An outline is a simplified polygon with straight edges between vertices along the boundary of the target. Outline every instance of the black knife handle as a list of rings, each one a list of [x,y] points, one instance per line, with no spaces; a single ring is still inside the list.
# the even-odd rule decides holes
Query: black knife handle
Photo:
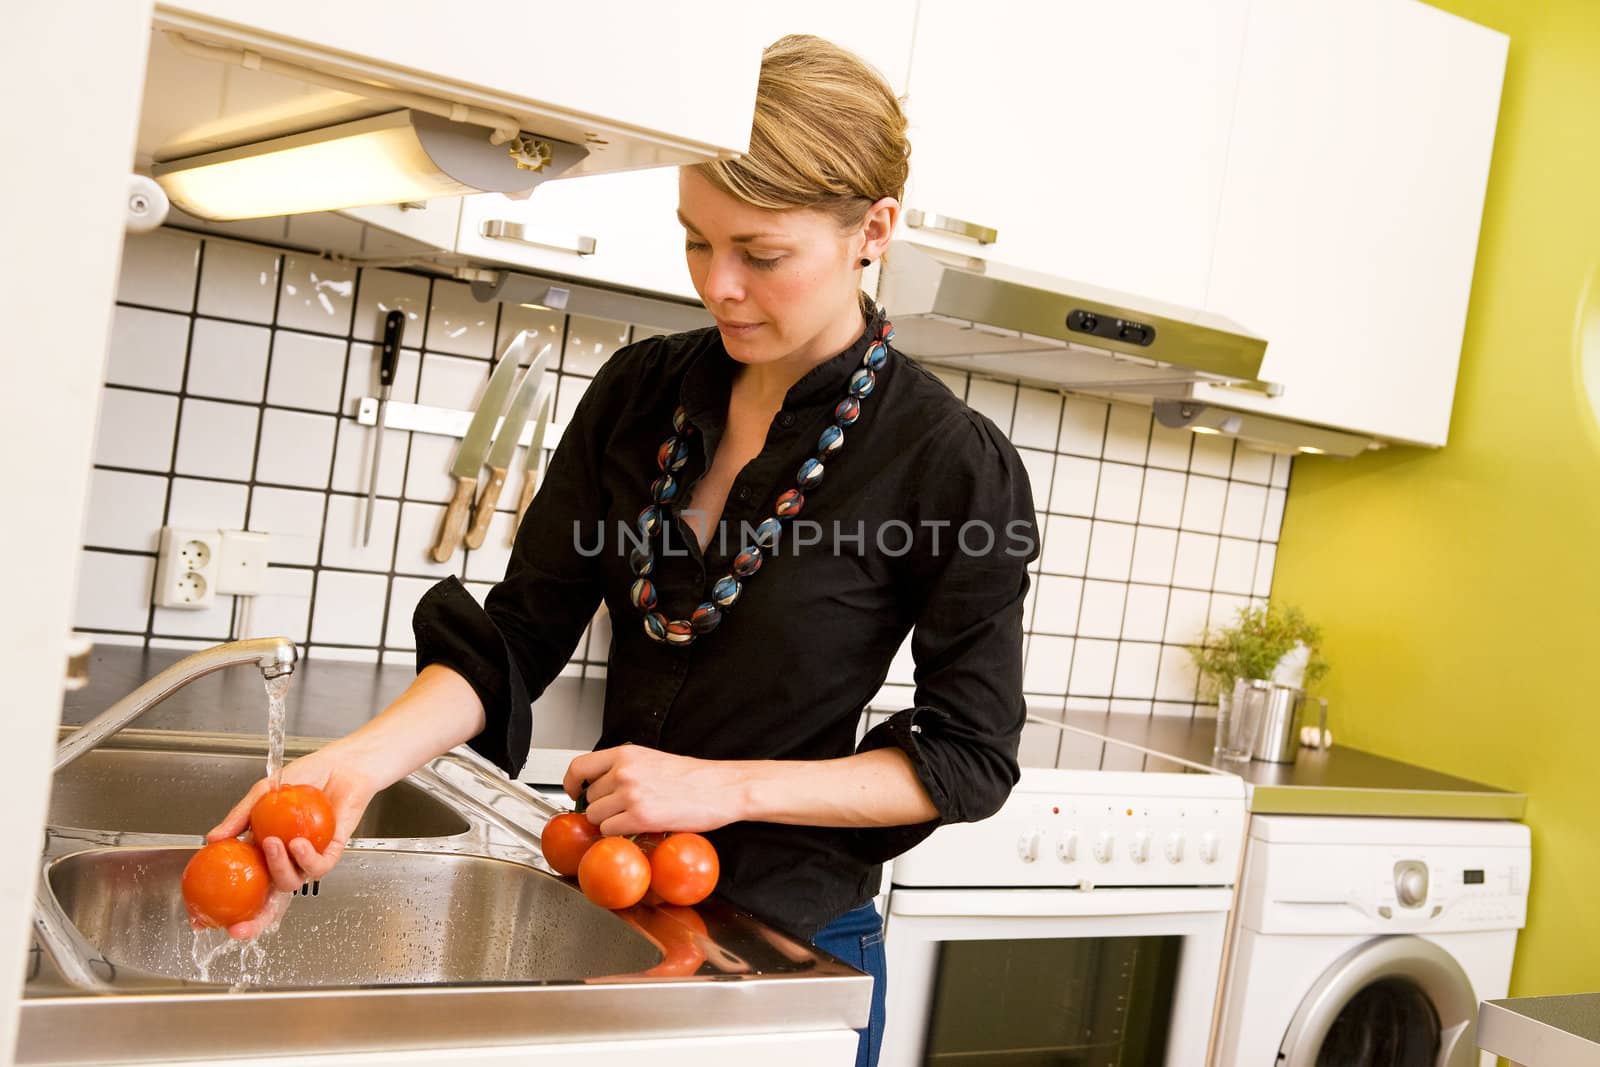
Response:
[[[386,388],[392,386],[395,376],[406,317],[401,310],[391,310],[386,316],[380,356],[380,385]]]

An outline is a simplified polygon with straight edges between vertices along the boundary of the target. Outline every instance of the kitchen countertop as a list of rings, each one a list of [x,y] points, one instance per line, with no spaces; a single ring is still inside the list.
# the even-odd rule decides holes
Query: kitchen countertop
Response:
[[[286,731],[289,736],[328,738],[342,736],[372,717],[405,689],[416,675],[414,667],[311,658],[298,662],[286,698]],[[266,704],[261,673],[245,669],[225,669],[195,680],[134,721],[135,728],[266,734]],[[154,675],[189,654],[189,650],[147,649],[101,644],[91,652],[89,680],[85,688],[65,694],[62,718],[63,725],[81,725]]]
[[[1525,811],[1526,796],[1345,746],[1322,750],[1300,749],[1294,764],[1217,760],[1213,755],[1214,719],[1067,712],[1066,726],[1117,743],[1129,744],[1191,767],[1238,775],[1247,783],[1250,810],[1255,813],[1450,818],[1520,819]]]
[[[1488,1001],[1481,1005],[1477,1040],[1480,1049],[1506,1058],[1525,1067],[1600,1067],[1600,993],[1516,998]]]
[[[1520,819],[1525,811],[1526,796],[1345,746],[1319,751],[1301,749],[1294,764],[1218,761],[1212,755],[1214,721],[1208,718],[1067,712],[1065,726],[1110,742],[1131,745],[1189,766],[1238,775],[1248,784],[1250,811],[1266,814]],[[408,686],[415,673],[410,665],[380,665],[310,658],[298,665],[287,699],[288,735],[315,738],[340,737],[371,717]],[[201,730],[265,734],[265,700],[258,672],[226,669],[195,681],[135,722],[139,728]],[[78,726],[186,653],[106,645],[92,652],[89,685],[66,696],[62,722]]]

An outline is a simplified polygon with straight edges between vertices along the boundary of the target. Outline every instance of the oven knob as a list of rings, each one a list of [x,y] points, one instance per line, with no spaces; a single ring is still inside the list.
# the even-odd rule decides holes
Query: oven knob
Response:
[[[1135,863],[1143,863],[1148,861],[1150,853],[1151,835],[1145,831],[1140,831],[1135,833],[1129,848],[1129,857]]]
[[[1038,859],[1040,842],[1042,837],[1042,832],[1036,829],[1025,832],[1018,841],[1018,855],[1023,862],[1032,863]]]
[[[1178,831],[1169,835],[1165,847],[1165,856],[1169,862],[1176,864],[1181,862],[1184,852],[1185,838],[1182,832]]]
[[[1100,863],[1109,863],[1113,857],[1115,834],[1109,831],[1104,831],[1097,836],[1092,852],[1095,860]]]
[[[1056,853],[1059,860],[1065,863],[1071,863],[1075,861],[1076,855],[1077,833],[1070,831],[1057,840]]]
[[[1202,861],[1207,864],[1214,863],[1218,860],[1220,843],[1216,833],[1206,832],[1201,837],[1199,843],[1199,854]]]

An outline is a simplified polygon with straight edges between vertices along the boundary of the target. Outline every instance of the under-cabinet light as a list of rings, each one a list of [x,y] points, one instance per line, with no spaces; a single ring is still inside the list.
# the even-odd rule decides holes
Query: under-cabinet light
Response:
[[[173,202],[187,212],[209,220],[236,220],[421,200],[480,192],[525,193],[543,181],[561,174],[589,154],[587,148],[527,134],[500,145],[490,143],[491,129],[408,109],[154,165],[151,172]]]

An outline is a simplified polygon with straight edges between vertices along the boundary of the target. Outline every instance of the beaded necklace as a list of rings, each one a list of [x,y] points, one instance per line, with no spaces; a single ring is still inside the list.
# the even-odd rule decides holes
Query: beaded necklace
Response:
[[[639,512],[635,524],[641,540],[630,552],[629,563],[635,578],[630,590],[630,600],[642,616],[646,634],[656,641],[685,646],[717,627],[724,611],[737,602],[745,582],[761,568],[765,552],[777,539],[783,520],[797,516],[805,502],[805,491],[815,489],[823,479],[825,461],[837,454],[844,443],[844,429],[859,418],[861,400],[873,392],[877,372],[886,364],[894,327],[886,319],[850,378],[845,396],[833,409],[833,422],[820,433],[814,454],[797,468],[796,487],[785,490],[775,501],[774,514],[761,522],[753,531],[753,541],[734,557],[730,571],[712,583],[708,598],[696,607],[687,619],[668,619],[657,609],[657,592],[650,577],[656,561],[649,541],[662,524],[680,488],[673,475],[685,465],[689,456],[689,439],[696,431],[680,404],[672,416],[673,433],[658,448],[656,459],[660,473],[651,484],[652,501]]]

